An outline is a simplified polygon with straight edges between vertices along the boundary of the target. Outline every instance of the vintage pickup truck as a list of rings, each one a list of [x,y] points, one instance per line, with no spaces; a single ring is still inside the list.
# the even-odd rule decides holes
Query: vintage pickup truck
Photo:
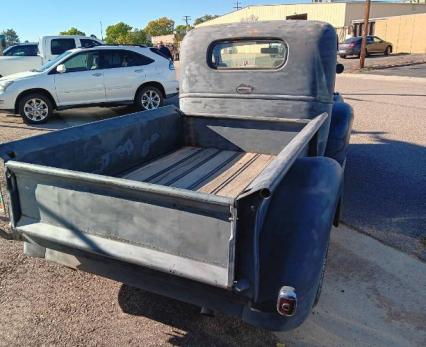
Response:
[[[173,106],[96,122],[4,144],[0,148],[5,166],[12,230],[24,239],[24,253],[103,276],[202,307],[204,312],[222,311],[257,326],[272,330],[287,330],[297,327],[306,319],[319,296],[333,221],[337,222],[342,192],[343,173],[352,121],[352,110],[334,91],[336,68],[336,32],[330,25],[320,22],[298,21],[274,21],[213,26],[190,30],[182,45],[180,110]]]

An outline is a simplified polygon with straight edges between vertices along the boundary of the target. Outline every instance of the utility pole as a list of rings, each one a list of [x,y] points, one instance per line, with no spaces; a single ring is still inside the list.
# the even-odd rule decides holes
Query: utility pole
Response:
[[[103,32],[102,21],[100,21],[100,27],[101,37],[101,41],[103,41]]]
[[[191,17],[189,16],[183,16],[183,20],[185,21],[187,29],[189,26],[189,22],[191,19]]]
[[[366,41],[368,33],[369,25],[369,16],[370,12],[371,2],[370,0],[366,0],[365,5],[364,25],[363,28],[362,39],[360,55],[360,68],[364,68],[365,63],[366,49]]]
[[[236,0],[235,5],[233,8],[237,10],[237,11],[241,9],[242,9],[242,3],[238,1],[237,2]]]

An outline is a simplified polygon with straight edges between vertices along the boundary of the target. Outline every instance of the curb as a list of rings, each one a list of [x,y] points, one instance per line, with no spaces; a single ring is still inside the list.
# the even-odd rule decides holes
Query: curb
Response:
[[[415,65],[424,64],[426,63],[426,60],[422,60],[424,61],[410,62],[397,64],[383,65],[379,65],[366,67],[360,70],[361,72],[365,71],[376,70],[381,70],[398,67],[402,67]]]
[[[368,80],[375,80],[401,82],[409,82],[426,84],[426,78],[418,77],[398,76],[394,76],[380,75],[372,73],[365,73],[359,72],[357,73],[344,73],[338,76],[346,78],[354,78]]]

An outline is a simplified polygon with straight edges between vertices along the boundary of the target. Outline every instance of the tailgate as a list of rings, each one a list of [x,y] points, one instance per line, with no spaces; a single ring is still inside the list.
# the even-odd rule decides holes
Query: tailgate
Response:
[[[234,247],[236,214],[232,199],[191,191],[116,178],[12,161],[6,163],[9,191],[12,207],[12,225],[26,237],[42,245],[46,244],[61,245],[147,267],[224,288],[231,288],[234,278]]]

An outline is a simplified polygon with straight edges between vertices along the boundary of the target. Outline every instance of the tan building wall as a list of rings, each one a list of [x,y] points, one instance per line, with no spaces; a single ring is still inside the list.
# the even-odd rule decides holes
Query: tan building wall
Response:
[[[152,35],[151,40],[154,45],[156,45],[162,42],[166,45],[169,44],[173,44],[175,40],[175,38],[174,34],[169,34],[171,35],[153,36]]]
[[[426,53],[426,14],[416,14],[414,15],[409,15],[390,17],[378,20],[376,20],[375,29],[375,35],[376,35],[384,40],[392,43],[393,47],[393,52],[398,53]]]
[[[240,10],[229,13],[217,18],[199,25],[200,26],[248,21],[285,20],[287,16],[306,13],[308,20],[317,20],[327,22],[337,28],[341,28],[350,26],[353,20],[362,19],[364,16],[364,3],[341,3],[321,3],[270,5],[249,6]],[[375,18],[410,14],[421,13],[426,13],[426,4],[394,3],[372,2],[370,17]]]
[[[238,11],[235,11],[207,22],[200,24],[200,26],[209,25],[231,23],[247,21],[285,20],[287,16],[306,13],[308,15],[308,19],[328,22],[336,27],[344,27],[346,3],[324,3],[318,4],[313,3],[311,4],[297,4],[249,6]]]
[[[426,13],[426,4],[393,3],[372,3],[370,11],[370,18],[378,18],[394,16],[406,15],[420,13]],[[351,25],[352,21],[362,19],[364,18],[364,3],[346,3],[347,6],[345,18],[345,26]]]

